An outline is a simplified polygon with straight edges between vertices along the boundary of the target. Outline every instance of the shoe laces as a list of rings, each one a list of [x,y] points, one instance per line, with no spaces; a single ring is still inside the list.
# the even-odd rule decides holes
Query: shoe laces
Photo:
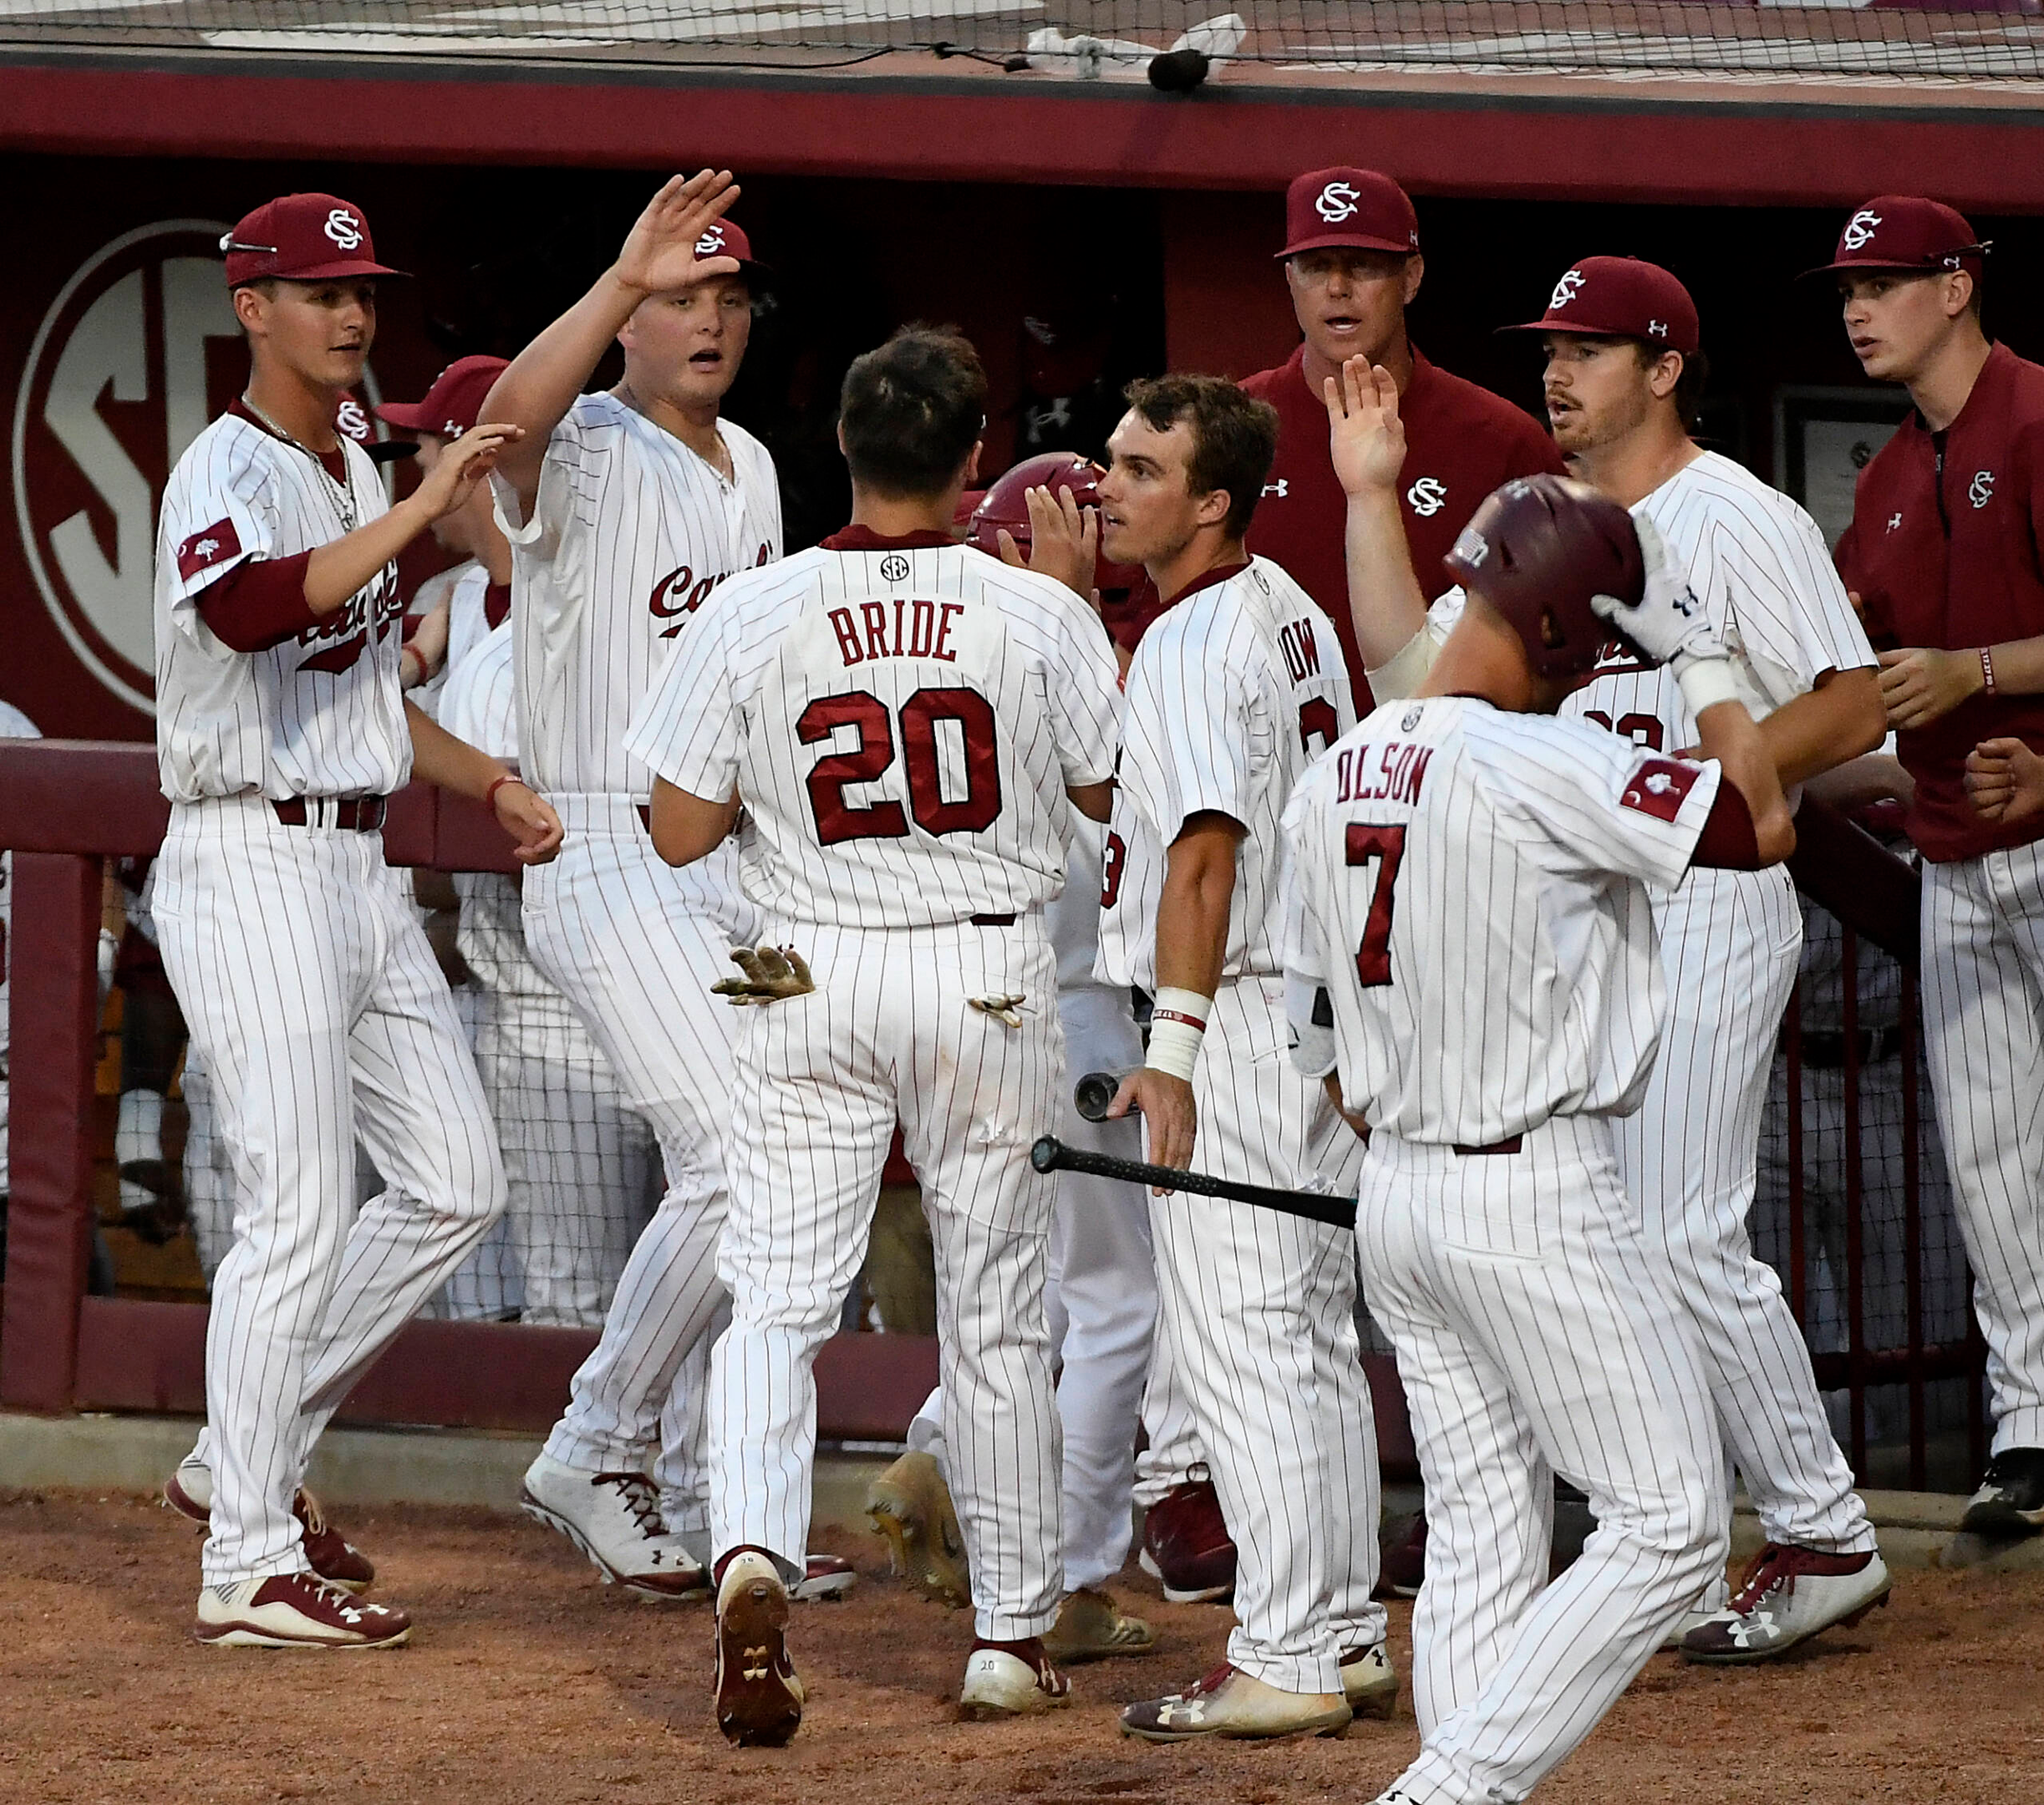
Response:
[[[1181,1696],[1187,1700],[1218,1692],[1236,1672],[1232,1665],[1225,1662],[1197,1681]]]
[[[1729,1606],[1734,1614],[1745,1616],[1758,1608],[1771,1595],[1777,1592],[1785,1596],[1792,1592],[1796,1576],[1802,1569],[1797,1558],[1802,1551],[1792,1546],[1770,1543],[1764,1546],[1748,1568]]]
[[[297,1498],[303,1528],[307,1535],[313,1537],[327,1534],[328,1526],[322,1508],[310,1492],[300,1487]]]
[[[647,1475],[638,1472],[614,1472],[595,1475],[590,1482],[594,1486],[613,1486],[638,1533],[648,1539],[666,1536],[668,1530],[659,1508],[658,1490]]]

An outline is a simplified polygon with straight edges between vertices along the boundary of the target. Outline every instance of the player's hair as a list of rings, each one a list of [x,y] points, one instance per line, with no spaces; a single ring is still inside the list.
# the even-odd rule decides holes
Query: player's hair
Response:
[[[1694,353],[1680,353],[1683,361],[1672,399],[1685,428],[1695,425],[1711,374],[1707,354],[1700,348]],[[1668,349],[1644,339],[1631,339],[1642,370],[1650,369]]]
[[[1279,417],[1271,404],[1250,396],[1228,379],[1206,375],[1172,374],[1131,382],[1123,393],[1128,404],[1154,430],[1167,431],[1181,420],[1187,424],[1193,444],[1187,465],[1188,488],[1197,496],[1225,491],[1231,501],[1224,526],[1231,539],[1246,533],[1275,457]]]
[[[852,361],[841,389],[840,422],[844,452],[855,485],[890,497],[920,497],[941,494],[955,477],[985,430],[988,382],[974,347],[956,328],[917,323],[901,328],[883,344]]]

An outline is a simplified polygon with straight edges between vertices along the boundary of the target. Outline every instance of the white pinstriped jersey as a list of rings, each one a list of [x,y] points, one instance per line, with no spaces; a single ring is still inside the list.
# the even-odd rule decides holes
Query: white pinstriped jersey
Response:
[[[204,623],[196,604],[210,584],[248,560],[286,557],[328,544],[385,512],[385,494],[374,465],[350,439],[338,441],[348,480],[344,491],[312,454],[231,413],[206,428],[180,457],[165,491],[158,531],[155,591],[159,766],[163,792],[175,801],[254,793],[273,798],[388,794],[405,785],[413,755],[398,674],[401,609],[394,562],[381,571],[339,611],[280,645],[248,654],[230,649]]]
[[[411,618],[421,618],[445,600],[449,608],[447,648],[440,669],[408,694],[413,704],[444,726],[444,699],[455,671],[479,648],[491,631],[486,615],[487,570],[472,558],[429,578],[414,592],[407,612]]]
[[[1347,1106],[1402,1141],[1485,1146],[1534,1128],[1554,1114],[1628,1114],[1639,1107],[1658,1045],[1665,985],[1649,886],[1665,891],[1680,882],[1719,786],[1720,768],[1665,758],[1579,721],[1508,714],[1468,697],[1386,703],[1302,780],[1288,813],[1288,993],[1304,1064],[1320,1074],[1338,1063]],[[1325,1030],[1295,1018],[1319,987],[1332,1000],[1332,1061]]]
[[[953,923],[978,913],[1023,913],[1056,895],[1063,882],[1070,811],[1065,790],[1111,776],[1118,699],[1110,642],[1088,607],[1060,584],[951,542],[834,551],[826,544],[733,582],[705,607],[627,737],[627,746],[672,785],[702,798],[741,797],[750,820],[740,838],[744,892],[766,910],[796,919],[874,928]]]
[[[1101,918],[1098,972],[1110,984],[1154,989],[1156,928],[1167,849],[1192,814],[1213,811],[1244,826],[1231,902],[1223,977],[1277,974],[1282,968],[1281,819],[1293,787],[1310,761],[1355,723],[1353,698],[1339,641],[1324,611],[1276,564],[1259,556],[1230,576],[1184,594],[1145,632],[1127,674],[1121,760]]]
[[[736,479],[729,483],[701,456],[610,393],[582,394],[552,431],[531,521],[518,523],[511,491],[495,478],[498,517],[514,545],[513,601],[521,737],[528,775],[542,792],[622,794],[643,802],[651,787],[644,765],[623,749],[624,731],[691,618],[719,582],[779,557],[782,545],[780,499],[770,456],[755,438],[727,420],[719,425]]]
[[[1815,522],[1799,506],[1726,457],[1705,451],[1635,506],[1632,513],[1652,520],[1667,545],[1671,561],[1726,639],[1741,699],[1757,721],[1810,689],[1824,672],[1874,666],[1877,662]],[[1560,712],[1582,717],[1650,749],[1680,750],[1697,745],[1697,726],[1677,684],[1665,667],[1646,667],[1614,646]],[[1441,638],[1461,613],[1462,592],[1457,588],[1436,601],[1430,623]]]

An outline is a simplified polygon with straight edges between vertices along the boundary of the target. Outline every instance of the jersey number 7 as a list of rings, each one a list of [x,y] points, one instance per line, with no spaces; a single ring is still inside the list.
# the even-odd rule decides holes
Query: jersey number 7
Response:
[[[1390,984],[1392,980],[1390,952],[1396,878],[1405,848],[1406,826],[1352,823],[1346,827],[1345,864],[1352,868],[1375,862],[1378,867],[1371,902],[1355,960],[1360,981],[1364,988]]]
[[[796,721],[796,737],[805,746],[827,740],[841,727],[856,727],[859,736],[855,750],[826,754],[814,765],[805,780],[819,842],[824,847],[858,839],[907,837],[909,816],[928,836],[984,831],[999,816],[1002,806],[996,728],[992,706],[977,691],[957,686],[919,689],[902,704],[898,716],[909,793],[908,811],[896,799],[860,806],[846,803],[844,791],[850,786],[878,781],[897,758],[894,725],[887,704],[868,691],[857,690],[812,700]],[[965,781],[964,796],[948,801],[943,795],[938,745],[939,722],[956,723]]]

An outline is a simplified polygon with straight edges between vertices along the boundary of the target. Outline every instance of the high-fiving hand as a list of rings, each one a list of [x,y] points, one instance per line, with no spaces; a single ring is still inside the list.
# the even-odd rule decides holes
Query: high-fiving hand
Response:
[[[1405,460],[1406,443],[1396,379],[1388,369],[1373,365],[1359,355],[1343,363],[1339,376],[1325,379],[1322,394],[1329,415],[1331,452],[1335,470],[1345,493],[1353,496],[1375,490],[1395,490]]]
[[[691,177],[675,176],[664,185],[646,207],[628,236],[611,272],[621,285],[643,293],[664,293],[689,287],[713,277],[740,273],[740,263],[731,256],[718,254],[717,245],[704,246],[704,235],[735,202],[741,192],[730,171],[704,170]]]

